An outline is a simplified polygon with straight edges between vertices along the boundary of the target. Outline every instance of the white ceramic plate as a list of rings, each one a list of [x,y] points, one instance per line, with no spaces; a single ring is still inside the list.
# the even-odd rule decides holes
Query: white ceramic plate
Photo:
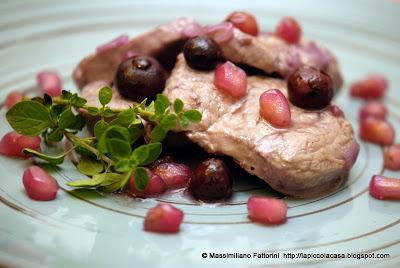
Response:
[[[352,266],[400,267],[400,204],[395,202],[379,201],[368,196],[367,186],[373,173],[399,177],[400,173],[384,170],[382,163],[382,148],[361,142],[361,151],[347,184],[335,194],[312,200],[297,200],[285,198],[289,206],[287,223],[281,226],[269,227],[250,223],[247,218],[246,200],[252,194],[278,195],[256,180],[245,177],[236,178],[234,198],[228,203],[219,205],[199,205],[178,195],[163,197],[164,201],[173,203],[186,213],[181,232],[177,235],[161,235],[142,232],[143,217],[148,208],[153,206],[158,200],[135,201],[130,199],[84,191],[70,192],[65,182],[82,177],[68,160],[58,171],[51,171],[63,188],[54,202],[36,202],[29,199],[24,192],[21,181],[23,170],[30,162],[0,157],[0,264],[27,267],[180,267],[260,267],[274,263],[276,267],[297,266]],[[69,76],[75,64],[98,45],[122,33],[134,35],[180,16],[192,16],[204,23],[217,23],[233,10],[247,9],[256,15],[263,29],[272,29],[280,17],[291,14],[299,19],[307,36],[331,48],[339,58],[346,81],[352,81],[372,71],[380,72],[388,76],[391,86],[386,102],[390,111],[389,119],[400,133],[400,106],[399,85],[400,5],[387,1],[255,1],[251,3],[224,1],[168,1],[71,1],[0,1],[0,100],[4,101],[5,96],[12,90],[35,91],[35,74],[42,69],[57,69],[63,75],[65,89],[76,90]],[[294,253],[293,257],[309,254],[362,253],[390,254],[390,258],[345,259],[293,258],[284,257],[284,253]],[[357,110],[361,103],[348,98],[348,82],[336,100],[343,109],[357,132]],[[210,253],[250,253],[252,258],[210,259]],[[11,129],[3,117],[6,111],[3,105],[0,112],[0,137]],[[279,253],[279,258],[253,258],[253,253],[273,253]]]

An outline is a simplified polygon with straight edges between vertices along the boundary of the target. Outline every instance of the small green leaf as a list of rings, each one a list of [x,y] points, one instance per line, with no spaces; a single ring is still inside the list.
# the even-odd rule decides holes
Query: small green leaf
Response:
[[[99,109],[96,107],[88,107],[88,108],[87,110],[90,115],[95,116],[99,114]]]
[[[75,115],[74,114],[70,108],[69,108],[65,110],[60,114],[59,121],[59,126],[61,129],[65,129],[69,128],[72,124],[74,124],[75,119]]]
[[[134,180],[135,186],[138,190],[142,191],[147,187],[148,181],[148,175],[146,169],[142,168],[143,167],[139,167],[135,169]]]
[[[184,104],[182,100],[178,98],[176,100],[175,98],[174,105],[174,110],[176,114],[177,112],[177,114],[183,110]]]
[[[194,110],[189,110],[184,112],[184,116],[188,118],[188,120],[192,122],[193,123],[198,123],[200,122],[202,118],[202,114],[198,111],[193,109]]]
[[[149,156],[149,146],[145,145],[140,145],[142,146],[137,147],[132,153],[130,157],[131,162],[135,165],[137,166],[142,164],[142,163],[146,161]]]
[[[106,131],[105,133],[108,139],[109,138],[115,138],[122,139],[128,141],[130,140],[130,135],[129,130],[125,127],[119,126],[113,125],[115,126],[110,126]]]
[[[81,146],[77,146],[75,149],[76,152],[83,156],[85,156],[91,158],[96,158],[97,156],[92,152],[85,148]]]
[[[77,169],[83,174],[91,176],[102,172],[104,168],[103,163],[97,160],[90,158],[82,158],[77,165]]]
[[[73,181],[67,183],[68,186],[74,187],[78,187],[91,188],[99,186],[105,181],[108,173],[100,173],[102,174],[97,174],[92,177],[92,179],[77,180]]]
[[[46,93],[45,93],[43,98],[44,102],[43,104],[47,107],[50,107],[52,104],[53,103],[52,100],[51,96]]]
[[[114,167],[117,172],[128,172],[131,168],[130,161],[127,159],[122,159],[117,162],[116,163]]]
[[[62,99],[66,100],[70,100],[70,98],[71,98],[73,94],[71,92],[64,90],[62,90],[61,95]]]
[[[115,138],[106,139],[107,151],[113,159],[120,159],[129,158],[129,157],[131,153],[131,147],[129,143],[127,141]]]
[[[152,143],[145,145],[148,147],[149,151],[147,158],[139,165],[144,165],[142,166],[148,165],[152,163],[159,158],[160,155],[162,151],[162,144],[158,142],[154,143]]]
[[[174,129],[177,124],[177,120],[178,122],[177,116],[173,114],[167,114],[169,115],[163,116],[163,117],[160,123],[160,124],[164,130],[169,130]]]
[[[133,122],[136,117],[136,115],[133,109],[128,109],[119,113],[116,119],[115,119],[109,124],[112,125],[118,125],[120,126],[127,127]]]
[[[158,93],[154,104],[155,109],[155,113],[158,115],[164,114],[165,110],[169,107],[170,103],[168,98],[165,95],[159,94]]]
[[[34,156],[44,160],[53,165],[58,165],[63,163],[65,156],[65,154],[64,154],[57,156],[52,156],[44,154],[35,150],[29,148],[25,148],[23,151],[24,154],[30,154],[34,155]]]
[[[95,137],[99,140],[102,135],[107,129],[109,126],[109,124],[103,120],[98,120],[100,121],[97,121],[94,127],[94,133]]]
[[[125,174],[109,173],[107,173],[106,179],[102,182],[101,186],[98,189],[105,192],[114,192],[119,190],[125,187],[126,184],[129,180],[131,173],[132,172],[129,172]]]
[[[139,124],[134,124],[130,125],[128,129],[130,134],[131,141],[130,141],[132,145],[139,137],[141,137],[142,136],[144,132],[144,128],[142,124],[141,123]]]
[[[164,140],[166,136],[167,132],[162,126],[158,125],[152,130],[151,135],[151,141],[154,142],[160,142]]]
[[[58,142],[62,140],[63,138],[63,130],[59,128],[53,130],[47,134],[47,141],[52,142]]]
[[[79,97],[77,93],[71,95],[70,100],[71,105],[77,108],[80,108],[84,106],[87,102],[84,98]]]
[[[115,116],[115,112],[112,111],[109,107],[105,107],[105,109],[103,111],[103,116],[107,118],[109,118]]]
[[[101,89],[100,90],[98,96],[100,103],[104,106],[110,102],[112,98],[113,93],[111,88],[107,86],[106,86]]]
[[[189,126],[190,122],[190,121],[185,115],[181,114],[179,117],[181,126],[184,128],[187,128]]]
[[[67,128],[71,129],[80,130],[86,125],[86,121],[84,117],[81,115],[79,114],[75,116],[75,118],[74,122]]]
[[[49,109],[42,104],[38,102],[29,100],[24,100],[16,104],[6,113],[6,117],[12,128],[19,133],[23,135],[30,136],[35,136],[40,134],[44,131],[51,126],[52,122]]]

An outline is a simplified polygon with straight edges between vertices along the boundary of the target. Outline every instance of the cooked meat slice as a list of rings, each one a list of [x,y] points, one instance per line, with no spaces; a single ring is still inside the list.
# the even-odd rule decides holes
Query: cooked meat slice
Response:
[[[160,26],[152,30],[129,41],[129,43],[124,45],[87,56],[78,64],[73,73],[73,78],[78,87],[81,88],[92,81],[103,80],[110,84],[114,78],[115,71],[122,60],[124,55],[129,51],[141,54],[153,56],[159,60],[165,68],[172,69],[177,55],[180,51],[186,39],[181,34],[182,29],[187,25],[194,21],[186,18],[181,18],[166,25]]]
[[[229,41],[220,45],[225,58],[236,63],[249,65],[262,70],[269,74],[276,73],[286,77],[301,65],[313,66],[326,72],[330,75],[334,82],[334,89],[340,88],[342,84],[342,80],[337,62],[333,55],[326,49],[319,46],[313,41],[302,40],[301,44],[288,44],[283,40],[272,35],[260,35],[256,37],[244,33],[237,29],[233,30],[233,38]]]
[[[302,197],[315,197],[338,189],[346,179],[347,174],[354,163],[358,154],[359,147],[354,137],[354,133],[349,122],[342,117],[334,117],[329,109],[318,111],[307,111],[291,105],[292,121],[291,127],[287,129],[276,129],[259,116],[259,96],[266,90],[273,88],[281,90],[283,94],[287,96],[286,82],[280,79],[257,76],[249,76],[248,81],[248,95],[242,99],[237,101],[216,89],[213,84],[213,72],[198,72],[187,66],[181,54],[164,91],[171,100],[178,98],[183,100],[187,109],[194,108],[202,112],[203,118],[200,124],[191,125],[186,132],[188,137],[209,152],[231,156],[247,171],[266,181],[276,190],[291,196]]]

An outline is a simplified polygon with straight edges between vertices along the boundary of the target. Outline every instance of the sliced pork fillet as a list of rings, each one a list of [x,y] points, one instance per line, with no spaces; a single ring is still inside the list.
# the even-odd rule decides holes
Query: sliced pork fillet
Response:
[[[259,76],[248,76],[248,95],[240,100],[236,100],[216,89],[213,84],[213,72],[202,72],[196,71],[187,66],[181,54],[163,93],[173,100],[179,98],[183,100],[187,109],[197,109],[204,115],[201,123],[190,126],[186,133],[189,139],[196,143],[209,152],[231,156],[240,165],[248,172],[255,175],[269,183],[276,190],[291,196],[302,197],[312,197],[319,196],[338,189],[344,182],[351,167],[357,158],[359,146],[355,140],[353,131],[349,122],[342,117],[333,115],[330,109],[318,111],[307,111],[291,105],[292,122],[290,127],[286,129],[276,129],[259,116],[259,96],[268,89],[278,89],[287,96],[286,82],[280,79],[276,79]]]

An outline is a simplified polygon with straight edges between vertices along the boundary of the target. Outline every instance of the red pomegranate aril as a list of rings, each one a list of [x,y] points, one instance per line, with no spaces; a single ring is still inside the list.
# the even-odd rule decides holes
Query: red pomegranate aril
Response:
[[[2,155],[14,157],[26,158],[31,157],[23,153],[23,148],[28,148],[33,149],[40,152],[40,148],[41,138],[38,136],[32,137],[24,136],[14,131],[8,133],[1,139],[0,144],[0,154]]]
[[[134,176],[136,175],[134,174],[133,173],[128,183],[127,190],[128,193],[136,197],[145,198],[150,197],[154,197],[158,196],[162,194],[167,190],[167,186],[163,179],[159,176],[151,171],[152,170],[147,169],[148,177],[148,183],[145,189],[141,191],[136,188]]]
[[[96,48],[96,53],[101,53],[101,52],[127,44],[129,41],[129,36],[125,34],[123,34],[106,43],[101,45]]]
[[[385,118],[386,120],[387,113],[387,109],[385,105],[379,102],[370,102],[366,104],[361,108],[359,116],[361,120],[362,120],[368,117],[373,117],[384,120]]]
[[[273,126],[279,128],[285,128],[290,126],[291,122],[291,113],[290,109],[289,104],[286,98],[281,92],[280,90],[276,89],[271,89],[262,93],[259,99],[260,111],[260,115],[266,120]]]
[[[247,94],[247,75],[243,70],[232,63],[228,61],[221,65],[217,66],[214,75],[214,84],[216,88],[228,94],[234,98],[239,99],[243,97]]]
[[[388,83],[387,79],[383,76],[378,74],[372,74],[363,79],[360,80],[352,84],[350,91],[351,96],[360,98],[365,99],[381,99],[385,94],[388,88]]]
[[[37,76],[37,82],[43,92],[51,96],[58,96],[61,94],[62,86],[62,82],[60,77],[57,72],[53,71],[41,71]]]
[[[163,203],[161,203],[148,210],[144,222],[144,230],[146,231],[160,233],[176,233],[180,230],[180,226],[184,217],[184,213],[179,209],[171,205]]]
[[[32,199],[40,201],[49,201],[55,199],[59,188],[58,182],[54,178],[41,168],[37,166],[31,166],[24,171],[23,178],[23,184],[26,192],[28,196]]]
[[[226,22],[222,22],[222,23],[211,26],[207,26],[203,28],[204,32],[204,34],[208,35],[214,39],[219,44],[227,42],[233,38],[233,27],[232,23]]]
[[[24,94],[21,92],[17,91],[13,91],[8,94],[6,98],[5,104],[7,108],[8,109],[9,109],[17,103],[21,101],[24,97]]]
[[[383,146],[387,145],[391,145],[394,143],[395,135],[395,131],[392,125],[388,122],[384,120],[372,117],[368,117],[362,120],[361,119],[360,133],[360,137],[365,141],[375,143]]]
[[[393,145],[388,148],[387,149],[384,154],[384,164],[385,168],[392,170],[399,171],[400,169],[400,144],[395,144],[397,145]]]
[[[227,18],[226,21],[227,21],[233,24],[233,26],[239,29],[243,32],[251,35],[256,36],[258,35],[258,25],[256,20],[254,16],[247,12],[239,11],[231,13]]]
[[[249,198],[247,205],[249,219],[253,221],[265,224],[281,224],[285,222],[287,217],[287,206],[285,202],[281,200],[273,198],[257,196],[253,196]]]
[[[376,175],[372,177],[372,178],[369,185],[369,194],[375,198],[380,199],[400,200],[400,179],[395,178],[391,178],[379,175]]]
[[[302,31],[300,24],[293,18],[291,17],[284,17],[279,23],[275,31],[276,36],[277,36],[283,39],[288,43],[292,44],[299,43],[301,37]]]
[[[162,180],[166,183],[168,189],[176,189],[186,187],[192,175],[192,170],[187,166],[183,164],[175,163],[162,163],[158,165],[152,170],[156,175],[161,176]]]
[[[344,110],[342,110],[336,105],[332,105],[329,107],[330,111],[334,117],[344,117],[345,115],[343,111]]]

